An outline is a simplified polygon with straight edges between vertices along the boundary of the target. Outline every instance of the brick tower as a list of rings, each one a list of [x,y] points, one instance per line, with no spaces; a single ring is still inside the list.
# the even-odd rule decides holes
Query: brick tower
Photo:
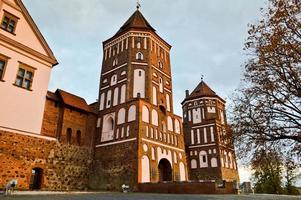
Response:
[[[185,142],[189,176],[189,180],[218,180],[237,181],[239,180],[234,149],[233,144],[226,138],[232,134],[228,131],[225,110],[225,101],[221,98],[202,80],[190,95],[187,90],[185,99],[182,103],[184,119],[183,128],[184,126]]]
[[[118,189],[124,183],[135,189],[138,183],[168,181],[187,181],[187,172],[184,140],[181,117],[174,115],[173,110],[172,82],[170,60],[170,52],[171,46],[158,35],[155,30],[147,21],[141,13],[138,8],[113,37],[103,42],[103,60],[100,81],[98,130],[96,138],[94,172],[91,182],[93,188],[103,188]]]

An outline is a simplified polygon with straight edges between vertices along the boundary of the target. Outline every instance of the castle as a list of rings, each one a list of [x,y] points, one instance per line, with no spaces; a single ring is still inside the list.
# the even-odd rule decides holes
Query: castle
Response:
[[[51,69],[58,64],[54,55],[21,0],[0,0],[1,27],[0,32],[0,114],[0,187],[4,186],[10,179],[18,179],[18,189],[75,190],[90,189],[101,189],[118,190],[122,184],[126,184],[136,191],[150,191],[164,183],[173,185],[180,184],[182,188],[195,188],[191,183],[211,185],[210,187],[224,188],[239,181],[234,148],[229,138],[231,134],[227,126],[225,107],[225,101],[221,98],[202,80],[192,93],[187,92],[183,103],[183,119],[173,113],[172,78],[170,60],[171,46],[156,33],[156,31],[144,17],[138,8],[113,37],[103,42],[103,60],[100,78],[99,101],[88,105],[84,99],[60,89],[53,92],[47,91]],[[218,192],[231,194],[231,189]]]

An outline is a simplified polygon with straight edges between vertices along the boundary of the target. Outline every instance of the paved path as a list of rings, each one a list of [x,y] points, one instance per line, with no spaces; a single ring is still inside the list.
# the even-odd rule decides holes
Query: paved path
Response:
[[[0,197],[1,200],[15,200],[13,199],[22,200],[120,200],[179,200],[287,200],[285,199],[292,200],[301,200],[301,196],[296,196],[274,195],[185,195],[163,194],[153,194],[131,193],[126,194],[118,193],[49,193],[46,192],[42,193],[17,193],[12,196]]]

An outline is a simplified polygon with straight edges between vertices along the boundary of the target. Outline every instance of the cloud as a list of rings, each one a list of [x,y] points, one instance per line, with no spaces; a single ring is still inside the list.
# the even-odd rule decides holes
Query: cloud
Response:
[[[259,19],[259,8],[264,6],[264,1],[260,0],[247,1],[239,0],[229,0],[225,1],[215,0],[192,0],[188,1],[176,0],[154,0],[150,1],[142,1],[142,12],[158,33],[163,38],[173,46],[171,56],[173,77],[174,107],[177,114],[182,115],[180,102],[184,99],[184,89],[193,89],[200,82],[201,74],[205,76],[204,80],[223,98],[229,97],[239,83],[243,63],[246,58],[242,50],[244,41],[247,35],[247,24],[254,22]],[[98,97],[99,77],[102,60],[102,42],[113,35],[135,10],[135,1],[125,0],[89,0],[85,1],[79,0],[53,0],[49,1],[33,0],[23,0],[26,6],[58,58],[60,65],[54,68],[51,78],[50,89],[62,88],[86,98],[90,103],[94,102]]]

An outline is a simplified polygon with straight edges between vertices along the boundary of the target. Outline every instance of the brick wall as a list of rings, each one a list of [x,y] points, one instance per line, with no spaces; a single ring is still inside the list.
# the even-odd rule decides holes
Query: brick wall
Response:
[[[42,188],[40,189],[49,190],[81,190],[88,187],[88,174],[90,171],[90,166],[92,162],[92,158],[90,154],[90,150],[86,147],[80,147],[72,145],[64,145],[56,141],[52,141],[24,135],[4,131],[0,131],[0,188],[4,187],[7,182],[12,179],[18,179],[17,189],[29,189],[29,187],[32,169],[36,167],[43,169]]]
[[[131,190],[136,190],[137,180],[137,169],[138,165],[137,154],[137,141],[130,141],[132,142],[120,143],[120,144],[101,147],[95,149],[95,154],[94,158],[93,167],[90,179],[90,184],[89,184],[92,189],[112,190],[119,191],[123,183],[129,185]]]

